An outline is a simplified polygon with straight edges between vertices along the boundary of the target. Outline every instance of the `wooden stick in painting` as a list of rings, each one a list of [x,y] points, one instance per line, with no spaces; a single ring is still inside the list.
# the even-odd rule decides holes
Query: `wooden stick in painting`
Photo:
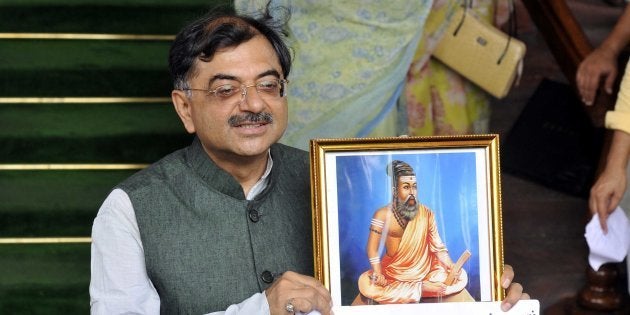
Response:
[[[454,265],[452,269],[450,271],[444,283],[445,284],[449,286],[453,284],[457,277],[464,263],[470,258],[471,254],[470,250],[465,250]]]

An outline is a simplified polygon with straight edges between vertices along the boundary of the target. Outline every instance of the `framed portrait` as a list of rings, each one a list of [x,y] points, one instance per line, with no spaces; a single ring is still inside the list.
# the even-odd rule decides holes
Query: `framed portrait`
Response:
[[[505,297],[499,281],[503,265],[499,154],[499,135],[454,136],[375,138],[315,139],[310,141],[315,275],[331,293],[335,313],[350,314],[355,306],[364,305],[397,307],[412,304],[419,307],[452,302],[499,301]]]

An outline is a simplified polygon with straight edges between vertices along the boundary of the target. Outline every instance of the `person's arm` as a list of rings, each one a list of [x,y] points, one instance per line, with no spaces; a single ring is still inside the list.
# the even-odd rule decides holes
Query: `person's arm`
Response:
[[[627,185],[627,176],[626,169],[628,165],[628,156],[630,153],[630,67],[627,65],[621,84],[614,110],[607,112],[605,123],[606,128],[615,130],[613,135],[613,139],[605,163],[604,169],[591,189],[589,201],[589,207],[592,213],[598,215],[602,229],[607,233],[607,227],[606,220],[609,214],[616,208],[624,193]]]
[[[592,213],[598,215],[601,226],[604,232],[607,232],[607,227],[606,220],[609,215],[618,205],[624,194],[627,185],[626,170],[630,153],[630,134],[620,130],[615,130],[610,148],[605,164],[604,170],[600,175],[591,189],[589,201],[589,207]]]
[[[91,314],[126,314],[130,313],[145,314],[160,314],[160,299],[146,272],[143,249],[134,210],[127,194],[119,189],[115,189],[106,199],[100,209],[93,225],[92,238],[90,297]],[[231,305],[224,311],[212,313],[214,315],[269,315],[269,307],[265,293],[257,293],[240,303]]]
[[[160,301],[157,293],[146,273],[143,250],[134,212],[130,201],[126,193],[121,190],[116,189],[108,196],[99,210],[92,229],[90,298],[91,314],[117,314],[126,313],[159,314]]]
[[[613,29],[603,42],[590,53],[580,64],[576,73],[576,83],[583,102],[588,105],[592,105],[601,80],[604,80],[604,89],[608,94],[612,94],[613,85],[617,75],[617,58],[622,50],[630,41],[630,6],[626,6],[625,10]]]
[[[430,250],[435,253],[441,266],[448,272],[453,268],[454,264],[451,258],[445,243],[441,239],[437,226],[437,223],[433,212],[430,212],[430,216],[428,217],[429,223],[429,228],[427,237],[429,238]]]
[[[446,295],[448,285],[442,282],[438,282],[424,281],[422,284],[422,292],[423,296],[430,297],[437,297]],[[449,273],[453,265],[447,250],[443,250],[435,253],[436,256],[440,265],[445,269],[447,273]]]
[[[429,211],[430,215],[426,218],[429,220],[428,225],[428,234],[424,236],[428,239],[431,253],[437,258],[439,264],[445,269],[447,273],[452,269],[453,263],[445,244],[444,244],[439,235],[434,215],[432,211]],[[431,297],[442,296],[446,294],[447,285],[442,282],[436,282],[424,281],[422,284],[422,288],[423,296]]]
[[[379,248],[386,219],[385,212],[379,209],[372,218],[369,230],[368,239],[366,247],[366,252],[372,271],[370,278],[373,283],[383,286],[386,285],[386,279],[382,273]]]

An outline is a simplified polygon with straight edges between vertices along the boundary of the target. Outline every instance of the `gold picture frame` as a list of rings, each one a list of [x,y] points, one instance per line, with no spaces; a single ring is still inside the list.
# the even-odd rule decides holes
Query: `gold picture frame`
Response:
[[[480,135],[370,138],[314,139],[310,141],[314,257],[315,275],[331,293],[335,312],[343,314],[343,309],[366,304],[430,304],[423,302],[499,301],[506,295],[499,282],[503,264],[499,147],[498,134]],[[405,204],[419,204],[402,223],[398,214],[404,213],[402,195],[410,183],[402,183],[406,179],[417,182],[416,196]],[[442,260],[445,245],[451,263],[436,264],[436,260]],[[410,276],[414,279],[425,277],[419,282],[398,280]],[[435,287],[435,283],[449,281],[450,285]],[[368,257],[374,250],[378,242],[378,254]],[[408,177],[407,165],[416,176]],[[424,258],[408,260],[415,255]],[[461,271],[455,273],[450,271],[459,267]],[[428,235],[421,238],[416,235]]]

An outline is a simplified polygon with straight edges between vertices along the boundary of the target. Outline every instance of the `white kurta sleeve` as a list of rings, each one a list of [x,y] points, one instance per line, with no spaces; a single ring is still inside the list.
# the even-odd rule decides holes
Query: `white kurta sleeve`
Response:
[[[142,244],[133,206],[128,196],[123,190],[115,189],[108,196],[101,207],[94,222],[92,232],[90,298],[91,314],[160,314],[160,300],[157,292],[147,275]],[[229,306],[225,311],[210,313],[214,315],[266,315],[270,314],[268,303],[264,293],[257,293],[240,303]]]
[[[144,255],[134,210],[128,195],[120,189],[116,189],[111,192],[102,205],[93,224],[92,233],[91,262],[90,300],[91,314],[159,314],[160,302],[158,295],[146,272]]]

